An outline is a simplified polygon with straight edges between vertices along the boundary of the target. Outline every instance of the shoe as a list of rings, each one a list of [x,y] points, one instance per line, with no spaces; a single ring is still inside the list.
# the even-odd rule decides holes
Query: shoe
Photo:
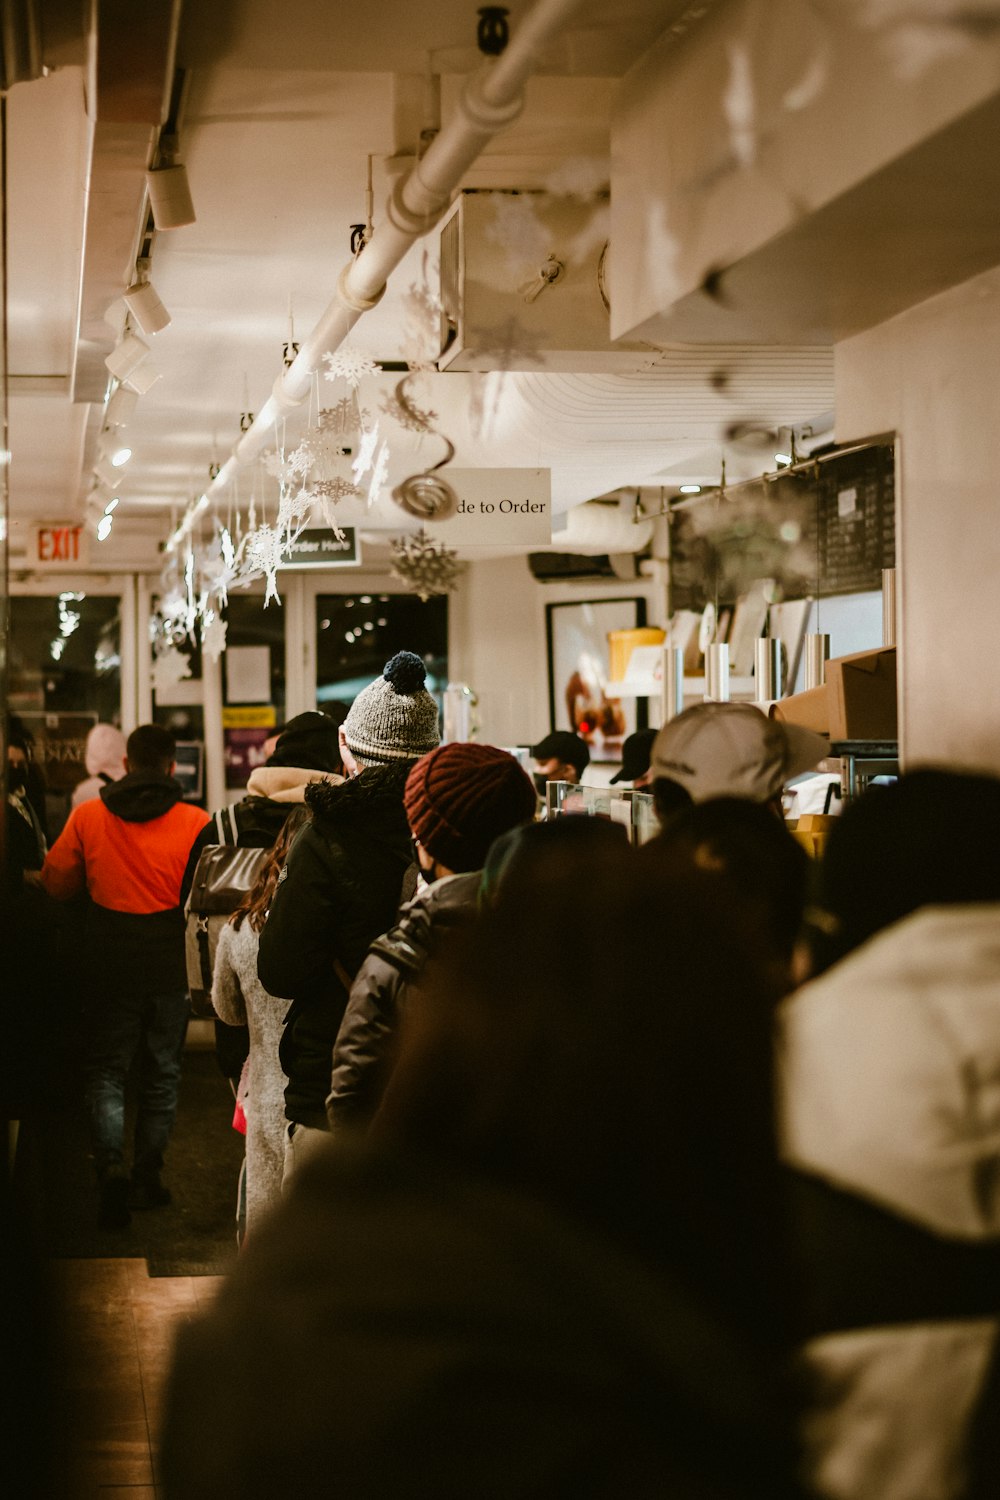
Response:
[[[142,1210],[168,1206],[172,1201],[172,1193],[161,1181],[159,1172],[132,1177],[127,1199],[128,1205],[131,1209]]]
[[[99,1227],[106,1229],[124,1229],[131,1223],[131,1215],[129,1209],[129,1180],[122,1174],[110,1174],[101,1182],[98,1218]]]

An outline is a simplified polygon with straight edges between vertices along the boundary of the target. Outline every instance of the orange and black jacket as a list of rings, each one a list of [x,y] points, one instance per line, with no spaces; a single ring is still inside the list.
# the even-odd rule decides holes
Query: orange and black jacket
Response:
[[[97,971],[111,982],[117,978],[150,992],[186,988],[183,942],[182,888],[193,843],[209,818],[203,810],[183,802],[181,785],[173,778],[146,772],[133,772],[102,789],[99,797],[76,807],[46,858],[40,877],[48,894],[60,901],[86,895],[91,899],[88,911],[88,958]]]

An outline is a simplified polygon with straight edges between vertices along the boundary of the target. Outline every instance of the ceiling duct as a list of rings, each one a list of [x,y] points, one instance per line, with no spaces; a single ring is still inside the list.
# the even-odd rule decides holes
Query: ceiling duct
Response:
[[[651,542],[655,522],[650,519],[635,520],[635,495],[591,501],[565,512],[565,525],[554,533],[553,547],[583,555],[634,554],[644,551]]]

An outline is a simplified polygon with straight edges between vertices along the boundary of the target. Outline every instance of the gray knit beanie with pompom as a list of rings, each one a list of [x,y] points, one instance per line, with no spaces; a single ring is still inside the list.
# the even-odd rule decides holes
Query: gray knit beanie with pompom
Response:
[[[426,669],[420,657],[411,652],[401,650],[386,663],[382,675],[359,693],[353,702],[342,727],[347,746],[356,759],[365,765],[386,765],[418,758],[438,746],[440,739],[437,704],[425,688]]]

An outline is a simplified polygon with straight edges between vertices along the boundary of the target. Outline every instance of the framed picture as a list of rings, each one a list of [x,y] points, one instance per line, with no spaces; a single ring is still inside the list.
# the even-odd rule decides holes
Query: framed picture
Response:
[[[643,698],[609,698],[607,689],[611,679],[609,633],[639,628],[646,624],[646,604],[642,597],[547,604],[546,609],[550,715],[551,729],[573,730],[587,741],[594,761],[619,761],[623,739],[637,728],[646,726],[647,706]]]

